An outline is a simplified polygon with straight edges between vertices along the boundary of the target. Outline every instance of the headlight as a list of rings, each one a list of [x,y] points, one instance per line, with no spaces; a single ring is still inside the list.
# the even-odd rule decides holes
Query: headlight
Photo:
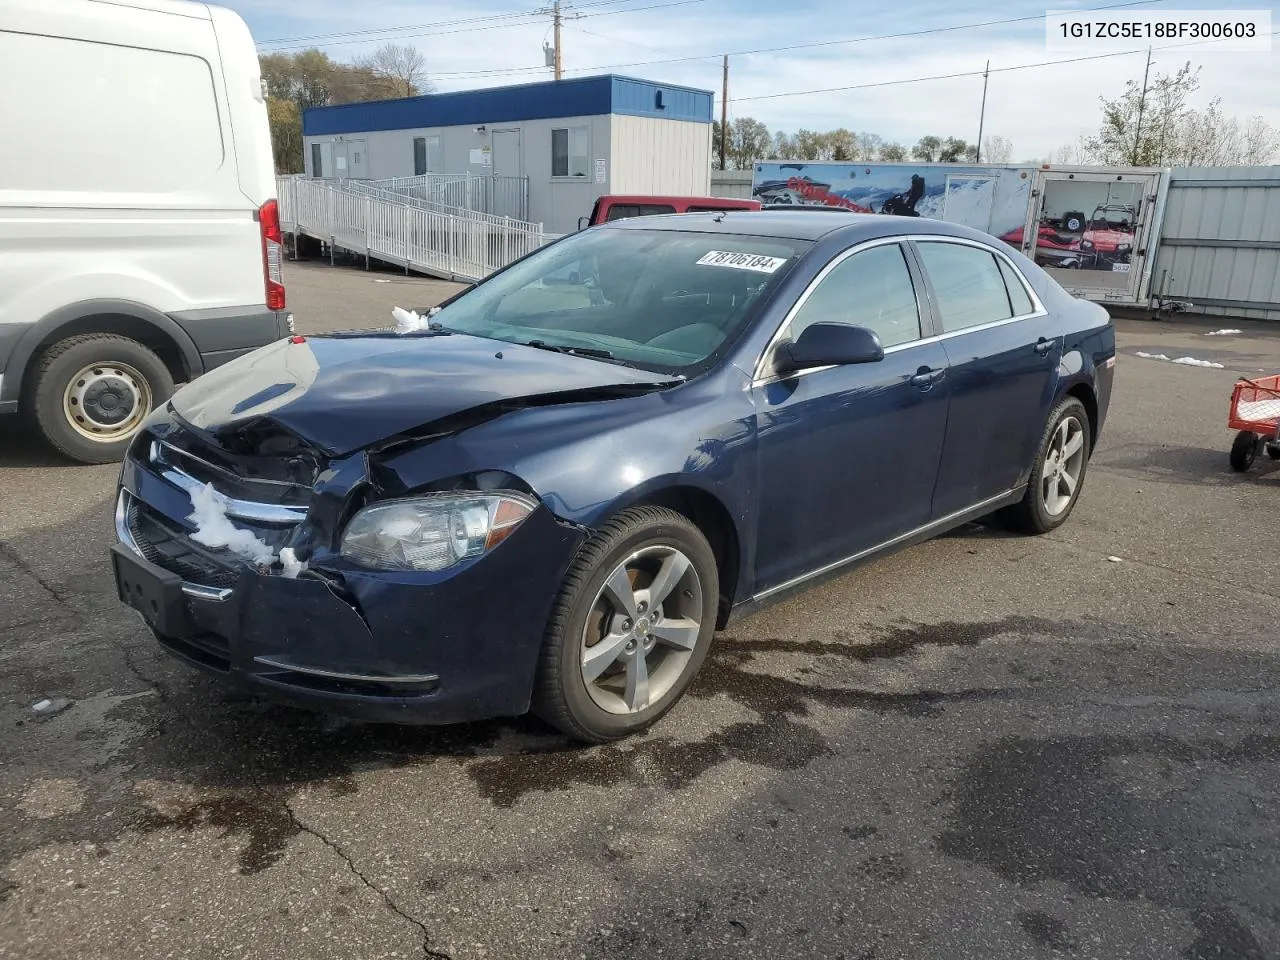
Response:
[[[1082,249],[1086,250],[1090,250],[1094,249],[1094,241],[1087,239],[1082,240],[1080,245]]]
[[[1130,252],[1132,248],[1131,244],[1127,243],[1121,243],[1117,245],[1116,249],[1118,253],[1126,253]]]
[[[347,526],[341,540],[340,554],[364,566],[384,570],[441,571],[471,558],[483,555],[507,538],[536,508],[536,500],[511,490],[487,493],[450,492],[377,504],[359,511]]]

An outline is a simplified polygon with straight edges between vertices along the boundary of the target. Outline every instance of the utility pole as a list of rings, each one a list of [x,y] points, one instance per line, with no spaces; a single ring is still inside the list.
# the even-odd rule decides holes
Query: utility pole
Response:
[[[1134,142],[1130,157],[1130,163],[1133,167],[1138,165],[1138,157],[1146,95],[1148,90],[1148,80],[1151,61],[1152,48],[1149,46],[1146,64],[1142,92],[1139,104]]]
[[[554,78],[557,82],[562,79],[561,29],[562,21],[560,0],[554,0],[553,6],[554,42]]]
[[[723,70],[719,151],[720,170],[726,170],[727,115],[729,60],[728,55],[723,56]]]
[[[980,119],[975,157],[975,163],[981,163],[981,156],[983,132],[985,117],[985,106],[987,95],[989,68],[989,59],[984,68],[984,75],[983,92],[980,113]]]

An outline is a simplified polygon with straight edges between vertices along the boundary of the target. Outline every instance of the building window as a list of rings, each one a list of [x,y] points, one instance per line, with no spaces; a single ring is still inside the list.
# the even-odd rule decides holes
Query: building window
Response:
[[[587,177],[589,164],[588,127],[552,129],[552,177]]]
[[[430,173],[442,173],[442,152],[440,135],[433,136],[417,137],[413,138],[414,164],[414,176],[420,176]]]
[[[320,178],[324,176],[322,166],[322,155],[321,146],[318,142],[311,145],[312,168],[312,176],[316,178]]]

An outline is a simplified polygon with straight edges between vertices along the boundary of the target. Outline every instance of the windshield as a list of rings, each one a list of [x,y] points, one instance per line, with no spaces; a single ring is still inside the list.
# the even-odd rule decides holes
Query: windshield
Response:
[[[679,372],[703,363],[737,336],[755,305],[809,245],[806,241],[704,233],[596,228],[566,238],[488,280],[444,307],[433,319],[448,331],[592,355],[663,372]]]

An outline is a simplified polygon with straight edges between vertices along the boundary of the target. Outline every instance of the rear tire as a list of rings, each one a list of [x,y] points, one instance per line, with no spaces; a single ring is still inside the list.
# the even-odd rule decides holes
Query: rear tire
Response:
[[[620,739],[651,726],[676,704],[698,672],[706,656],[714,632],[719,602],[718,571],[713,551],[699,529],[684,516],[666,508],[647,506],[630,508],[605,524],[581,549],[565,579],[548,622],[533,699],[533,713],[578,741],[601,743]]]
[[[52,345],[41,355],[34,368],[24,402],[27,415],[51,446],[73,460],[90,465],[120,461],[133,435],[149,413],[173,394],[174,382],[164,362],[152,351],[134,340],[111,334],[87,334],[67,338]]]
[[[1235,438],[1229,456],[1230,465],[1235,472],[1246,472],[1252,466],[1256,459],[1260,439],[1257,434],[1249,431],[1240,431]]]
[[[1092,447],[1090,423],[1085,406],[1077,399],[1068,395],[1056,406],[1049,417],[1023,499],[1003,512],[1003,519],[1014,529],[1030,535],[1040,535],[1051,531],[1062,525],[1070,515],[1082,491]]]

